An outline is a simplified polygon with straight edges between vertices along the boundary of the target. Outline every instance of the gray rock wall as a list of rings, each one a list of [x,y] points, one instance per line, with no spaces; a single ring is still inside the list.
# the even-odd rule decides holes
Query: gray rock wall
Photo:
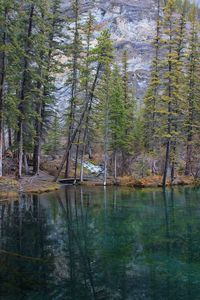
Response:
[[[104,27],[108,26],[110,28],[116,49],[117,53],[117,59],[119,62],[119,57],[126,48],[128,50],[129,58],[129,62],[130,82],[133,86],[138,99],[142,99],[145,93],[147,88],[153,54],[152,41],[155,34],[156,18],[156,6],[154,0],[121,0],[111,1],[106,1],[106,6],[103,1],[99,1],[99,7],[94,9],[98,12],[104,10],[104,14],[99,21]]]
[[[150,73],[150,69],[153,55],[152,41],[155,34],[156,18],[156,0],[99,0],[95,1],[89,0],[83,0],[82,7],[82,17],[84,20],[89,10],[91,10],[96,19],[96,34],[98,35],[100,31],[106,28],[110,29],[116,50],[117,62],[120,62],[120,58],[124,50],[127,49],[129,56],[129,63],[130,83],[133,87],[139,104],[141,103],[147,88]],[[69,6],[69,0],[63,0],[65,9]]]

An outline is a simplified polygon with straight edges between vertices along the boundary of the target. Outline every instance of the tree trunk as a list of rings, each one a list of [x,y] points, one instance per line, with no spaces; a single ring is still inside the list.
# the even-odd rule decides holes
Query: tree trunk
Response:
[[[84,162],[85,148],[85,139],[83,139],[83,148],[81,154],[81,161],[80,176],[80,181],[83,182],[84,176],[84,168],[83,164]]]
[[[3,128],[2,133],[3,141],[2,148],[3,152],[3,156],[4,156],[7,148],[6,147],[6,136],[4,122],[3,123]]]
[[[4,91],[5,77],[6,59],[6,55],[5,51],[2,51],[0,54],[0,177],[2,177],[3,173],[3,106],[4,98],[3,100],[4,94],[3,96]],[[6,28],[4,28],[2,35],[2,37],[1,42],[4,47],[6,46]],[[4,20],[6,23],[7,17],[7,9],[5,9],[4,14]]]
[[[77,173],[78,161],[79,151],[79,147],[80,139],[81,131],[79,131],[78,138],[78,143],[76,147],[76,151],[75,164],[75,173],[74,171],[75,182],[76,184],[77,177]]]
[[[68,144],[70,145],[70,149],[67,155],[66,161],[65,174],[65,178],[68,178],[70,173],[70,165],[71,151],[70,152],[72,144],[69,140],[69,143]]]
[[[164,188],[166,186],[167,174],[169,164],[170,152],[170,140],[168,139],[166,147],[165,163],[164,168],[163,179],[163,183],[162,184]]]
[[[106,186],[107,184],[107,156],[106,158],[107,152],[104,152],[104,180],[103,185]]]
[[[191,176],[192,170],[192,153],[193,149],[192,142],[192,134],[190,134],[188,135],[187,144],[186,156],[186,160],[185,175],[189,176],[190,174]]]
[[[117,181],[117,153],[118,152],[114,151],[114,176],[115,184]]]
[[[24,160],[25,174],[28,175],[30,174],[29,169],[29,167],[26,153],[25,152],[23,156]]]
[[[23,126],[23,123],[21,122],[19,130],[19,156],[18,160],[19,158],[18,169],[19,167],[18,172],[18,177],[21,178],[22,176],[22,172],[23,156],[23,128],[22,130]]]
[[[36,139],[35,143],[33,157],[33,170],[34,174],[35,174],[39,175],[40,167],[40,160],[41,148],[41,144],[40,137],[37,137],[37,141]]]
[[[40,120],[43,120],[42,105],[42,103],[39,103],[38,102],[36,110],[39,117],[40,115],[40,118],[35,120],[35,126],[36,136],[34,142],[33,162],[33,170],[34,174],[35,174],[39,175],[40,167],[41,146],[42,126],[42,121]],[[41,88],[41,84],[39,82],[38,87],[39,90]]]
[[[8,144],[9,148],[12,148],[12,130],[10,127],[8,130]]]
[[[88,110],[86,112],[86,118],[85,127],[83,135],[83,147],[81,155],[81,164],[80,177],[80,181],[83,182],[84,169],[83,165],[84,157],[86,150],[86,143],[88,135],[89,125],[89,118],[92,106],[92,99],[91,97],[90,102],[88,108]],[[88,93],[86,88],[86,101],[88,97]]]

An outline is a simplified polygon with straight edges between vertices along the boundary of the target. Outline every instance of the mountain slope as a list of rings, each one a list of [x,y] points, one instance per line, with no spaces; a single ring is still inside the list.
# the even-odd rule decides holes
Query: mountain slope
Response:
[[[137,98],[142,99],[145,93],[150,73],[150,69],[153,53],[151,44],[155,34],[156,18],[157,9],[155,0],[110,0],[88,1],[86,0],[82,2],[82,17],[84,20],[90,9],[96,20],[96,32],[98,36],[100,31],[106,28],[110,29],[117,53],[117,60],[119,63],[121,54],[125,49],[128,50],[129,60],[130,84],[132,84]],[[70,3],[68,0],[64,0],[64,4],[65,8],[69,7]]]

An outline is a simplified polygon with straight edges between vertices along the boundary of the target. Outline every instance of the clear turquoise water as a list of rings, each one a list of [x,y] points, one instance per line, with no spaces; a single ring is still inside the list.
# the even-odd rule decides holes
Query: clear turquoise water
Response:
[[[0,299],[26,299],[34,300],[65,299],[69,300],[94,299],[125,299],[129,300],[146,299],[192,300],[200,299],[200,189],[186,188],[178,188],[164,192],[160,189],[154,190],[136,190],[113,188],[68,188],[55,193],[38,196],[24,196],[18,201],[14,199],[8,203],[0,203]]]

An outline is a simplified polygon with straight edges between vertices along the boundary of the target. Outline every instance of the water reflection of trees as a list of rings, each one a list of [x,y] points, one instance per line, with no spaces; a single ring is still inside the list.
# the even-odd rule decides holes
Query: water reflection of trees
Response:
[[[163,191],[163,196],[158,198],[162,199],[164,205],[159,207],[159,201],[156,211],[157,211],[157,215],[155,219],[155,225],[147,224],[144,221],[143,233],[146,234],[149,232],[149,238],[143,237],[146,256],[146,261],[151,269],[151,289],[152,299],[197,299],[200,291],[200,275],[199,271],[200,253],[200,238],[199,233],[200,227],[199,212],[199,204],[196,200],[194,190],[190,188],[185,188],[184,190],[172,189]],[[145,227],[148,226],[149,230]]]
[[[40,289],[42,291],[41,296],[46,294],[46,291],[49,289],[48,276],[51,266],[50,259],[49,262],[45,261],[50,255],[47,238],[48,234],[48,226],[44,208],[42,208],[39,198],[36,196],[22,196],[20,200],[14,201],[0,205],[0,271],[0,291],[1,299],[32,299],[31,296],[37,294]]]
[[[10,295],[10,299],[71,299],[75,300],[106,299],[156,299],[198,299],[200,276],[199,264],[200,260],[200,222],[199,218],[200,208],[198,194],[191,189],[154,190],[140,190],[134,191],[110,188],[106,189],[68,188],[60,193],[44,196],[40,198],[34,196],[30,197],[25,197],[18,201],[0,205],[0,247],[1,251],[0,262],[1,266],[0,275],[0,295]]]
[[[99,194],[93,193],[91,198],[91,192],[83,189],[67,189],[64,194],[60,197],[59,203],[65,223],[66,233],[63,229],[63,235],[65,233],[63,254],[65,252],[65,268],[66,272],[61,275],[60,282],[60,292],[62,289],[62,298],[67,297],[67,299],[127,299],[133,294],[133,290],[129,289],[136,283],[132,280],[137,278],[132,270],[132,266],[136,257],[137,257],[141,246],[139,241],[138,226],[132,219],[132,211],[123,208],[123,201],[120,200],[121,195],[115,190],[109,191],[105,190]],[[135,290],[135,295],[141,293],[140,289]]]
[[[73,299],[172,299],[190,299],[188,295],[194,299],[199,289],[194,279],[199,277],[195,264],[198,253],[198,241],[199,221],[194,219],[194,209],[197,203],[191,204],[193,193],[190,189],[185,189],[185,194],[176,190],[169,190],[164,193],[160,190],[156,191],[139,191],[132,193],[118,189],[107,189],[96,191],[76,188],[78,189],[67,189],[59,199],[59,204],[62,215],[62,225],[63,229],[62,263],[57,264],[63,271],[58,280],[59,292],[62,298]],[[190,290],[193,285],[193,291]]]

